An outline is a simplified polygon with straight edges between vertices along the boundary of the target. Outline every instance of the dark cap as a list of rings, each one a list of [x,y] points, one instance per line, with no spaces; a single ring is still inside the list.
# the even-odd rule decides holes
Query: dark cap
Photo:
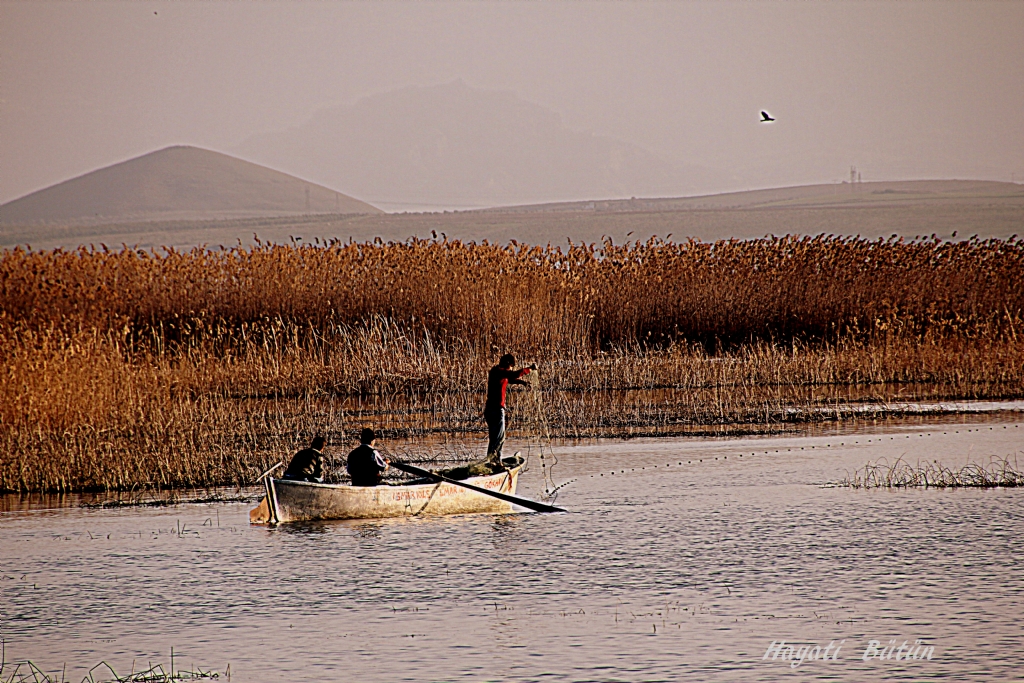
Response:
[[[369,428],[363,428],[360,434],[360,442],[365,444],[369,444],[375,440],[377,436],[373,429]]]
[[[315,450],[322,450],[325,445],[326,441],[323,436],[318,435],[312,440],[311,444],[311,448]]]
[[[507,353],[500,357],[499,366],[504,367],[512,367],[516,364],[516,360],[513,354]]]

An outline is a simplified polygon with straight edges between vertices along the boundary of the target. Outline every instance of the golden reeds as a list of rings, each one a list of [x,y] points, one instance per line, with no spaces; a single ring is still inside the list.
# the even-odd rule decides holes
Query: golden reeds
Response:
[[[321,247],[262,246],[252,249],[151,253],[133,250],[54,252],[7,251],[0,260],[0,305],[5,321],[43,330],[57,323],[62,329],[87,328],[116,334],[130,345],[188,344],[190,340],[227,336],[225,342],[271,331],[266,325],[282,320],[294,335],[314,334],[327,324],[356,324],[376,316],[429,331],[435,338],[537,351],[555,348],[580,350],[681,338],[729,344],[759,339],[806,339],[846,333],[919,333],[927,329],[974,334],[999,330],[1015,334],[1024,297],[1019,285],[1024,263],[1024,245],[1017,241],[913,242],[816,237],[799,239],[786,237],[750,241],[667,243],[655,239],[642,244],[548,248],[413,240],[405,243],[337,244]]]
[[[318,431],[337,441],[368,423],[392,436],[450,435],[481,430],[482,378],[500,351],[539,361],[551,432],[563,436],[663,433],[694,425],[821,418],[821,408],[865,400],[1017,397],[1024,386],[1024,346],[1018,338],[1024,304],[1024,245],[1017,241],[905,242],[818,237],[675,244],[654,240],[622,246],[571,245],[565,249],[434,241],[306,246],[263,245],[250,249],[145,252],[136,250],[6,251],[0,257],[0,491],[161,488],[244,483]]]

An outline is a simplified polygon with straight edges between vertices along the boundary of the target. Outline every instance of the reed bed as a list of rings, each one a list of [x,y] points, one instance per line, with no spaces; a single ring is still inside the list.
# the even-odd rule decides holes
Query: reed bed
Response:
[[[542,400],[548,435],[573,437],[671,433],[701,425],[770,424],[796,419],[822,419],[853,401],[1004,398],[1024,396],[1024,346],[1017,334],[1024,309],[1024,245],[1015,239],[958,242],[786,237],[750,241],[573,245],[563,248],[413,240],[403,243],[260,245],[253,249],[5,251],[0,259],[0,491],[132,490],[247,485],[269,465],[304,445],[316,433],[328,434],[331,457],[341,457],[357,430],[371,424],[391,438],[463,439],[481,433],[484,376],[498,355],[507,350],[539,363],[542,385],[512,398],[513,426],[534,435],[541,426],[524,410],[531,401]]]
[[[1009,488],[1024,486],[1024,470],[1020,469],[1014,456],[1011,463],[1011,458],[992,458],[989,464],[968,463],[957,469],[944,466],[936,461],[912,464],[900,458],[891,463],[884,461],[866,464],[863,468],[847,475],[838,485],[858,489],[883,488]]]

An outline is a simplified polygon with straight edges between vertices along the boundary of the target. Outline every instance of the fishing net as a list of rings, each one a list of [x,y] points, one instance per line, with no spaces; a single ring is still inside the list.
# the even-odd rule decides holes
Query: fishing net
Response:
[[[554,467],[559,463],[551,445],[551,432],[544,404],[540,373],[535,370],[526,376],[529,386],[521,411],[524,431],[528,436],[526,462],[529,463],[531,456],[536,455],[541,465],[545,498],[553,500],[559,489],[567,484],[556,485],[553,476]]]

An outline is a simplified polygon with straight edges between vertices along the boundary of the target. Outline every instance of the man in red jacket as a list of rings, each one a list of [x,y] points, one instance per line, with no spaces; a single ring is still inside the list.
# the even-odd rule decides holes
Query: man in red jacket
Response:
[[[505,438],[505,403],[508,384],[528,385],[521,378],[526,375],[532,370],[536,370],[536,365],[532,364],[519,370],[513,370],[517,359],[511,354],[505,354],[500,359],[497,365],[491,368],[488,375],[487,390],[487,398],[484,412],[484,416],[488,426],[489,438],[487,454],[489,461],[501,465],[502,449]]]

